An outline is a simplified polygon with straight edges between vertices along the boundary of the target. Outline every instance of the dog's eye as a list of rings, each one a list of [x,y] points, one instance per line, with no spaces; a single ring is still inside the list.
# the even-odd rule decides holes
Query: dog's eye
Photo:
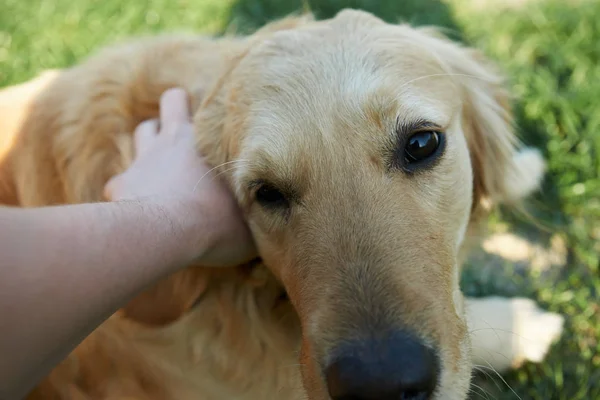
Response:
[[[440,133],[433,131],[425,131],[416,133],[409,138],[405,148],[405,156],[408,163],[418,162],[426,159],[434,154],[439,147],[440,143]]]
[[[288,201],[284,195],[279,190],[272,186],[268,184],[262,184],[257,190],[255,196],[256,200],[264,207],[274,208],[287,207],[288,205]]]

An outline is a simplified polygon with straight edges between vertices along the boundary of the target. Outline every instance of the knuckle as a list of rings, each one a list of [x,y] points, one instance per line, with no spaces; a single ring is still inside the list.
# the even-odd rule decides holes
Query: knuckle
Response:
[[[137,127],[135,131],[135,135],[140,135],[145,133],[148,132],[152,132],[155,128],[156,124],[155,120],[149,119],[151,120],[146,120],[140,123]]]

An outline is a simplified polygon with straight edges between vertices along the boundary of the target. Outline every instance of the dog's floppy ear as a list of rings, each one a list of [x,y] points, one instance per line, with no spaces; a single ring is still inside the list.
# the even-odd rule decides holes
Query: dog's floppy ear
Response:
[[[236,55],[231,58],[227,69],[213,86],[204,99],[194,116],[194,124],[198,133],[198,149],[206,158],[208,163],[214,166],[224,165],[236,157],[244,130],[245,117],[249,106],[241,94],[245,81],[237,75],[237,79],[232,78],[240,64],[255,47],[271,37],[274,33],[295,28],[313,22],[315,18],[310,14],[303,14],[299,16],[291,16],[274,21],[264,26],[249,37],[241,44]]]
[[[504,78],[497,68],[480,52],[474,49],[463,47],[443,37],[430,28],[422,28],[431,37],[436,38],[433,50],[452,79],[458,83],[463,95],[462,123],[469,149],[474,176],[474,190],[473,207],[475,212],[482,206],[505,203],[514,205],[539,188],[545,169],[545,163],[538,149],[522,147],[516,134],[511,111],[511,96]]]
[[[192,308],[206,290],[210,277],[210,269],[189,267],[173,274],[134,298],[118,312],[121,316],[134,320],[139,323],[152,326],[161,326],[169,324],[175,321]]]

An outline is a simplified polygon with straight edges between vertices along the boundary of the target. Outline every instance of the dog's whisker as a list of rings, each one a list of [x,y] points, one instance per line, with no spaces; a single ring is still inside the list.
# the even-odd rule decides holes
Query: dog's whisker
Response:
[[[486,375],[494,384],[498,390],[501,390],[500,386],[495,378],[488,372],[484,369],[480,368],[480,366],[475,364],[474,369],[477,371]]]
[[[225,165],[243,162],[248,162],[248,160],[242,159],[238,160],[235,160],[226,162],[218,165],[212,168],[208,171],[198,180],[193,189],[192,192],[195,192],[200,182],[207,176],[212,172],[217,169],[220,168]]]
[[[485,394],[485,398],[489,400],[489,393],[487,393],[481,386],[474,384],[476,383],[471,383],[471,386],[480,390],[482,392],[479,393],[471,389],[470,391],[473,393],[477,394],[481,397],[482,397],[483,399]],[[484,395],[480,394],[483,393]],[[495,400],[495,396],[494,399]]]
[[[484,360],[488,366],[488,367],[481,365],[479,365],[480,368],[484,368],[489,369],[495,373],[509,389],[519,400],[523,400],[501,375],[493,366],[486,361]]]
[[[468,333],[474,333],[479,331],[488,330],[492,330],[496,332],[501,332],[508,333],[517,337],[524,340],[532,342],[535,339],[528,338],[521,335],[511,330],[508,330],[500,328],[495,328],[490,326],[489,328],[480,328],[473,330]]]
[[[477,346],[472,346],[473,349],[482,350],[488,353],[488,355],[492,356],[493,355],[497,355],[510,362],[512,361],[508,356],[498,351],[488,349],[483,347]]]
[[[417,81],[428,78],[437,77],[451,77],[455,76],[466,77],[477,79],[482,81],[489,82],[489,80],[482,77],[470,74],[458,73],[440,73],[436,74],[431,74],[422,76],[415,78],[412,79],[402,84],[401,88]]]
[[[497,332],[498,330],[491,326],[486,320],[482,320],[484,323],[488,325],[489,329],[492,329],[493,331],[496,335],[499,342],[501,342],[501,340]],[[471,331],[470,334],[474,333],[475,332],[482,330],[480,329],[476,329],[478,330]]]
[[[484,398],[481,394],[472,389],[469,389],[468,393],[472,393],[482,398]]]
[[[238,167],[236,166],[233,167],[224,169],[220,171],[216,174],[213,176],[212,180],[216,179],[217,178],[221,175],[225,174],[231,171],[233,171]]]
[[[509,333],[516,335],[517,335],[516,332],[513,331],[500,328],[496,328],[491,326],[488,328],[481,328],[475,329],[469,332],[469,333],[473,333],[486,330],[491,330]]]

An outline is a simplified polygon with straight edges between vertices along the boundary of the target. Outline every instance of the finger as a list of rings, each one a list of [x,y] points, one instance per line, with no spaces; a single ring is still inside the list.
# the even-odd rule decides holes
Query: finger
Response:
[[[116,177],[113,177],[108,181],[104,187],[103,192],[103,196],[106,201],[111,201],[112,199],[112,194],[114,183]]]
[[[164,92],[160,100],[160,119],[162,127],[166,128],[166,133],[174,133],[174,130],[169,128],[176,124],[188,122],[190,118],[187,94],[182,88],[175,88],[174,89],[170,89]]]
[[[138,125],[134,133],[135,149],[136,153],[136,157],[145,152],[150,146],[156,138],[158,133],[159,123],[158,119],[151,119],[143,122]]]

